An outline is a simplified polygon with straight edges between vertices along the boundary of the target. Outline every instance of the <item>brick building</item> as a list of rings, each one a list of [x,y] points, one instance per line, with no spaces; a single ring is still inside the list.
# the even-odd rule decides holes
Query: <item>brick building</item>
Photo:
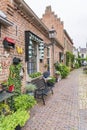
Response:
[[[87,44],[86,42],[86,47],[85,48],[79,47],[78,49],[78,53],[81,58],[85,59],[86,60],[82,60],[81,64],[82,62],[82,65],[87,65],[87,60],[86,62],[87,56]]]
[[[60,62],[63,61],[63,63],[67,63],[65,62],[66,60],[66,52],[69,51],[73,53],[73,42],[66,30],[64,28],[63,20],[62,22],[60,18],[59,19],[57,15],[54,15],[56,14],[52,11],[51,6],[47,6],[45,12],[42,17],[42,20],[46,25],[49,29],[50,31],[51,27],[55,27],[53,28],[55,29],[57,33],[56,38],[58,42],[56,45],[54,51],[55,49],[54,53],[55,52],[54,56],[55,58],[55,62],[58,61]]]
[[[48,70],[49,68],[51,75],[53,71],[52,68],[53,64],[52,57],[53,57],[51,52],[52,50],[52,46],[46,46],[44,49],[44,45],[51,43],[50,39],[49,38],[49,31],[45,24],[41,21],[31,9],[24,1],[20,0],[1,0],[0,3],[1,7],[0,5],[0,67],[1,65],[0,74],[0,82],[8,78],[9,72],[9,68],[13,61],[13,58],[16,57],[20,58],[22,61],[23,66],[25,71],[23,81],[23,86],[24,86],[26,79],[27,81],[28,74],[38,71],[42,72],[42,74],[45,70],[44,65],[47,64],[48,64],[48,68],[47,68]],[[8,51],[3,45],[3,41],[6,40],[9,42],[14,46],[11,47],[10,45],[10,50]],[[22,50],[22,52],[18,51],[21,50]]]
[[[61,61],[65,60],[63,59],[64,49],[64,26],[62,21],[51,11],[51,7],[50,6],[46,8],[45,14],[44,14],[42,19],[40,20],[38,17],[26,3],[22,0],[0,0],[0,47],[0,82],[8,78],[9,72],[9,68],[13,61],[14,57],[20,58],[22,60],[22,64],[25,70],[22,82],[22,90],[25,85],[27,79],[28,80],[29,80],[28,75],[34,72],[38,72],[39,71],[43,73],[44,71],[49,70],[51,75],[53,75],[54,71],[54,63],[57,61],[61,62]],[[49,30],[51,30],[53,26],[56,31],[56,36],[54,39],[50,39],[49,36]],[[9,50],[4,47],[6,46],[3,46],[3,42],[5,41],[8,43],[10,43],[10,48]],[[48,64],[48,67],[47,68],[43,67],[47,64]]]
[[[63,59],[61,58],[63,58],[64,46],[64,32],[63,31],[64,27],[63,22],[60,20],[61,19],[56,16],[58,15],[54,15],[56,14],[52,11],[51,6],[47,6],[45,10],[45,13],[43,15],[41,20],[42,20],[49,29],[49,30],[53,27],[56,31],[56,42],[55,40],[56,44],[54,46],[54,62],[59,61],[60,63]]]
[[[64,28],[64,63],[66,63],[66,52],[68,51],[73,53],[73,42],[66,30]]]

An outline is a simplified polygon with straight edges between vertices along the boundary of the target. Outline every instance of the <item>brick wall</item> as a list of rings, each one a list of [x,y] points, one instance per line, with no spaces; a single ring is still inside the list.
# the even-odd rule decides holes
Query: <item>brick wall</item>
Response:
[[[22,58],[22,63],[25,70],[25,73],[27,69],[26,67],[25,58],[25,31],[28,30],[32,32],[41,38],[46,43],[50,43],[49,38],[47,38],[44,34],[43,36],[42,30],[37,29],[33,24],[26,19],[24,15],[20,14],[19,10],[16,10],[14,4],[15,3],[11,3],[11,0],[0,0],[0,5],[3,5],[1,6],[0,6],[0,10],[1,10],[7,15],[7,19],[13,23],[13,26],[8,27],[1,25],[1,29],[0,46],[0,52],[1,56],[0,59],[0,63],[5,62],[7,63],[7,66],[5,66],[0,74],[0,82],[4,81],[3,80],[3,79],[7,79],[9,74],[9,67],[12,63],[12,61],[15,56],[20,58],[21,60]],[[8,52],[6,52],[10,55],[6,58],[7,57],[3,57],[3,55],[5,52],[4,48],[3,47],[3,40],[6,36],[7,37],[14,39],[16,43],[14,44],[16,45],[15,49],[12,49]],[[39,70],[42,72],[44,72],[45,68],[44,70],[44,65],[46,61],[45,59],[43,62],[44,63],[39,63],[40,65],[38,66],[40,66]],[[23,48],[23,54],[18,54],[17,51],[16,47],[18,46]],[[24,72],[24,77],[22,81],[23,88],[22,86],[23,90],[24,89],[26,78],[26,73],[25,74]],[[46,56],[46,52],[45,50],[45,54]],[[13,15],[12,13],[13,11]]]
[[[63,46],[64,44],[64,35],[63,31],[64,27],[63,23],[60,18],[56,17],[58,16],[56,15],[55,14],[51,9],[51,6],[47,6],[49,7],[46,7],[45,13],[43,15],[41,20],[44,22],[49,29],[49,31],[52,27],[53,26],[57,33],[56,37]]]

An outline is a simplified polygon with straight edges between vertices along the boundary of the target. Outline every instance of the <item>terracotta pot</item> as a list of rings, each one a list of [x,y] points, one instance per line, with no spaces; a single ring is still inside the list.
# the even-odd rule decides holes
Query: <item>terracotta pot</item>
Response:
[[[12,86],[9,86],[8,90],[10,91],[8,92],[13,92],[14,90],[14,85],[10,85]]]

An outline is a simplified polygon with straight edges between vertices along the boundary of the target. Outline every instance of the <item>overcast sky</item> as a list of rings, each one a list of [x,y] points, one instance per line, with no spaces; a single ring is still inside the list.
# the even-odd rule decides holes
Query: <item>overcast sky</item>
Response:
[[[68,33],[71,38],[72,40],[73,38],[74,45],[77,49],[80,45],[80,47],[84,47],[84,48],[86,47],[87,39],[87,0],[38,0],[40,1],[36,0],[25,0],[25,1],[38,17],[41,18],[45,11],[46,6],[47,6],[51,5],[52,11],[54,11],[56,15],[62,19],[60,20],[64,22],[64,29],[66,29]]]

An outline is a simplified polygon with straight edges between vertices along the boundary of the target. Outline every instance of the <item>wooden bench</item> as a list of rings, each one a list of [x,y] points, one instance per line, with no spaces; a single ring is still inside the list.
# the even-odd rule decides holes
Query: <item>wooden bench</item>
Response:
[[[43,78],[40,79],[37,79],[37,80],[30,82],[35,85],[36,85],[37,89],[35,91],[35,95],[34,93],[35,98],[40,99],[42,99],[44,106],[45,104],[45,98],[44,100],[45,96],[47,96],[49,91],[50,92],[53,94],[53,86],[50,86],[49,84],[49,87]]]

